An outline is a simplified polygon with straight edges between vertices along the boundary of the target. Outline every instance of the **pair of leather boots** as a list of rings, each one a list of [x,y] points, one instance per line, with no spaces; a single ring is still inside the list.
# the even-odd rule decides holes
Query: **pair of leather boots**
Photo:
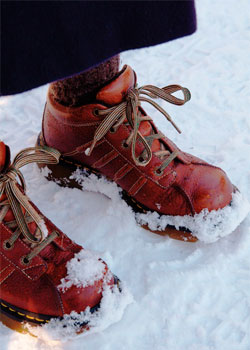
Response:
[[[1,254],[0,258],[1,318],[4,323],[13,329],[24,330],[26,324],[37,325],[49,324],[52,319],[63,320],[65,316],[75,319],[76,333],[88,328],[88,321],[86,317],[77,319],[76,314],[81,315],[87,310],[89,314],[98,312],[105,290],[122,292],[119,279],[112,274],[105,262],[72,241],[42,214],[29,199],[25,192],[25,182],[19,168],[34,161],[41,167],[46,166],[50,169],[49,178],[68,186],[79,186],[74,180],[69,180],[70,175],[78,168],[83,169],[85,174],[95,174],[116,182],[122,189],[122,197],[140,218],[156,212],[160,220],[165,218],[165,225],[152,228],[148,222],[140,224],[156,233],[165,234],[177,239],[195,242],[199,236],[194,229],[178,224],[178,218],[192,219],[204,213],[217,213],[232,206],[233,196],[239,193],[229,180],[224,171],[198,158],[183,152],[170,140],[160,132],[141,106],[142,102],[151,103],[179,131],[169,115],[154,99],[159,98],[176,105],[182,105],[191,98],[188,90],[178,85],[171,85],[161,89],[149,84],[138,89],[135,72],[126,65],[115,78],[98,91],[93,103],[77,107],[66,107],[57,102],[49,88],[43,119],[42,130],[38,138],[37,146],[20,151],[11,164],[9,147],[2,142],[0,144],[0,222]],[[184,98],[178,98],[173,94],[180,90]]]

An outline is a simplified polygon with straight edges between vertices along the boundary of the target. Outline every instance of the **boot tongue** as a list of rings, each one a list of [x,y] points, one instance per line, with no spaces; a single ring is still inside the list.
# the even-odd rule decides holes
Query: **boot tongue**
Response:
[[[10,163],[10,150],[8,146],[3,143],[5,142],[0,141],[0,173],[5,171],[9,165]]]
[[[134,87],[136,83],[136,75],[132,68],[128,66],[124,66],[118,77],[109,84],[104,87],[100,90],[96,96],[96,99],[101,103],[111,106],[118,104],[122,102],[126,96],[128,92],[128,90]],[[146,121],[141,122],[139,129],[140,133],[144,136],[149,136],[152,132],[152,126],[150,122]],[[154,140],[152,144],[151,148],[153,152],[157,151],[161,149],[161,145],[159,140]]]

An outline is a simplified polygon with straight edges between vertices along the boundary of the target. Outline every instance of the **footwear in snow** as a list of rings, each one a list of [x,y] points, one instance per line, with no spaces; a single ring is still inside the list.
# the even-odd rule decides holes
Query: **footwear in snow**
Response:
[[[183,240],[194,241],[199,237],[199,232],[195,230],[196,224],[209,213],[216,211],[219,216],[215,222],[214,227],[221,222],[221,211],[232,206],[234,194],[239,194],[238,190],[233,186],[224,171],[196,157],[181,151],[174,143],[160,132],[141,106],[141,102],[149,103],[165,116],[168,121],[180,132],[180,131],[166,111],[153,100],[159,98],[176,105],[183,105],[191,98],[189,90],[178,85],[172,85],[161,88],[149,85],[138,88],[136,84],[136,74],[129,66],[125,66],[115,79],[99,90],[93,102],[79,107],[65,107],[55,100],[50,87],[44,113],[42,132],[39,136],[38,145],[44,145],[58,149],[62,154],[58,165],[49,166],[51,172],[50,177],[64,184],[73,186],[78,184],[68,181],[70,174],[78,167],[116,182],[123,190],[123,197],[136,213],[137,220],[142,226],[160,234],[168,234],[174,238]],[[205,230],[200,236],[206,236],[213,226],[205,224]],[[183,93],[183,98],[174,97],[174,93],[179,91]],[[236,227],[243,218],[245,213],[236,218]],[[226,230],[227,234],[233,228],[231,224]],[[152,223],[156,215],[158,219]],[[224,234],[216,233],[216,237]],[[211,223],[210,215],[207,221]],[[225,228],[220,226],[220,232]]]
[[[84,249],[72,241],[46,218],[34,205],[27,196],[25,192],[25,182],[22,174],[19,169],[24,165],[34,162],[50,164],[57,163],[60,155],[58,151],[48,148],[28,148],[18,153],[11,165],[10,162],[10,149],[4,143],[0,141],[0,238],[1,242],[0,259],[0,285],[1,289],[0,300],[1,315],[0,320],[10,328],[23,332],[43,325],[47,327],[52,323],[53,327],[63,325],[63,333],[67,332],[69,327],[74,333],[79,333],[89,328],[89,318],[99,312],[103,297],[103,290],[107,296],[107,290],[117,295],[119,280],[112,275],[105,263],[94,254]]]

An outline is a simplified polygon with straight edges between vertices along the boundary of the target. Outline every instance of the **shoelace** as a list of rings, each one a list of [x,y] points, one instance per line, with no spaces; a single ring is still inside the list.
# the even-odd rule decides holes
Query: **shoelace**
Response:
[[[140,124],[144,121],[153,121],[150,117],[142,115],[140,108],[141,102],[148,102],[164,115],[168,121],[172,124],[179,133],[181,132],[168,113],[158,104],[154,101],[152,99],[160,98],[172,104],[178,105],[182,105],[189,101],[191,97],[190,91],[186,88],[182,87],[179,85],[171,85],[161,88],[151,85],[146,85],[139,88],[135,87],[129,91],[126,100],[115,106],[104,110],[97,110],[98,115],[102,116],[106,116],[95,131],[94,138],[90,148],[86,151],[86,155],[90,155],[94,148],[97,142],[103,138],[109,130],[113,130],[114,133],[120,125],[127,119],[127,123],[132,129],[130,135],[126,141],[124,141],[124,146],[129,147],[131,143],[132,156],[135,163],[140,166],[145,166],[152,160],[152,152],[151,148],[152,144],[155,139],[161,139],[165,136],[161,132],[153,133],[148,136],[143,136],[139,131]],[[154,152],[154,154],[162,159],[168,156],[158,169],[158,173],[161,173],[178,154],[178,151],[170,152],[161,144],[161,150]],[[135,152],[137,140],[141,141],[145,148],[142,154],[137,159]],[[178,91],[182,91],[184,98],[182,99],[177,97],[172,94]],[[144,95],[149,97],[142,96]]]
[[[13,221],[5,222],[5,225],[9,227],[17,227],[10,239],[4,242],[5,249],[11,249],[20,235],[23,234],[24,238],[31,242],[33,249],[27,256],[23,257],[23,263],[28,264],[34,257],[57,237],[58,233],[54,231],[48,236],[46,238],[46,227],[42,218],[33,207],[25,193],[26,193],[26,186],[24,178],[19,169],[27,164],[32,163],[56,164],[59,162],[60,154],[57,150],[47,147],[35,147],[31,148],[27,148],[18,153],[14,159],[13,163],[9,167],[3,174],[0,174],[0,200],[3,195],[6,195],[7,199],[1,201],[0,205],[2,209],[0,212],[0,223],[2,222],[8,211],[11,207],[15,220]],[[37,228],[35,235],[32,235],[27,224],[35,221]],[[25,214],[23,214],[23,209],[25,210]],[[41,236],[38,240],[37,236]]]

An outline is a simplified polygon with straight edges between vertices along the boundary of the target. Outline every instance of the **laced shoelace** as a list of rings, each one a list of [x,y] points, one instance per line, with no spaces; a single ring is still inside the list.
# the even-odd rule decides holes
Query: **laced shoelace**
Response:
[[[0,174],[0,200],[4,194],[6,196],[4,200],[0,201],[0,208],[2,207],[0,214],[0,223],[2,223],[9,209],[12,210],[15,220],[3,223],[8,227],[13,228],[17,227],[10,238],[4,242],[4,249],[11,249],[21,234],[31,243],[32,248],[31,252],[22,259],[23,264],[27,264],[60,234],[54,230],[48,237],[46,234],[46,227],[43,220],[31,204],[26,194],[26,186],[24,178],[19,169],[24,166],[31,163],[56,164],[59,162],[60,154],[57,150],[47,147],[33,147],[31,148],[26,148],[17,154],[13,162],[3,174]],[[37,227],[35,234],[31,233],[28,226],[30,222],[35,222]],[[24,208],[25,214],[22,212]]]
[[[182,87],[179,85],[171,85],[161,88],[151,85],[146,85],[139,88],[135,87],[129,91],[126,100],[115,106],[104,110],[97,110],[96,113],[101,116],[106,116],[95,131],[93,141],[89,149],[85,152],[87,156],[90,155],[98,141],[104,137],[109,130],[115,132],[121,124],[123,124],[127,118],[126,124],[130,126],[132,130],[127,140],[123,142],[124,147],[129,147],[131,144],[132,157],[136,165],[145,166],[152,160],[152,152],[151,147],[154,140],[164,138],[164,135],[160,132],[155,132],[148,136],[144,136],[140,133],[139,128],[142,121],[153,121],[150,117],[143,115],[139,107],[141,106],[141,102],[148,102],[164,115],[168,121],[172,124],[179,133],[181,132],[168,113],[152,99],[160,98],[174,105],[182,105],[189,101],[191,97],[190,91],[186,88]],[[165,148],[163,143],[161,143],[161,149],[153,153],[162,160],[168,156],[157,170],[158,174],[163,172],[164,170],[178,154],[177,150],[172,153]],[[141,155],[137,158],[135,153],[136,145],[136,141],[141,141],[145,148]],[[175,97],[173,94],[174,93],[179,91],[183,93],[183,99]]]

